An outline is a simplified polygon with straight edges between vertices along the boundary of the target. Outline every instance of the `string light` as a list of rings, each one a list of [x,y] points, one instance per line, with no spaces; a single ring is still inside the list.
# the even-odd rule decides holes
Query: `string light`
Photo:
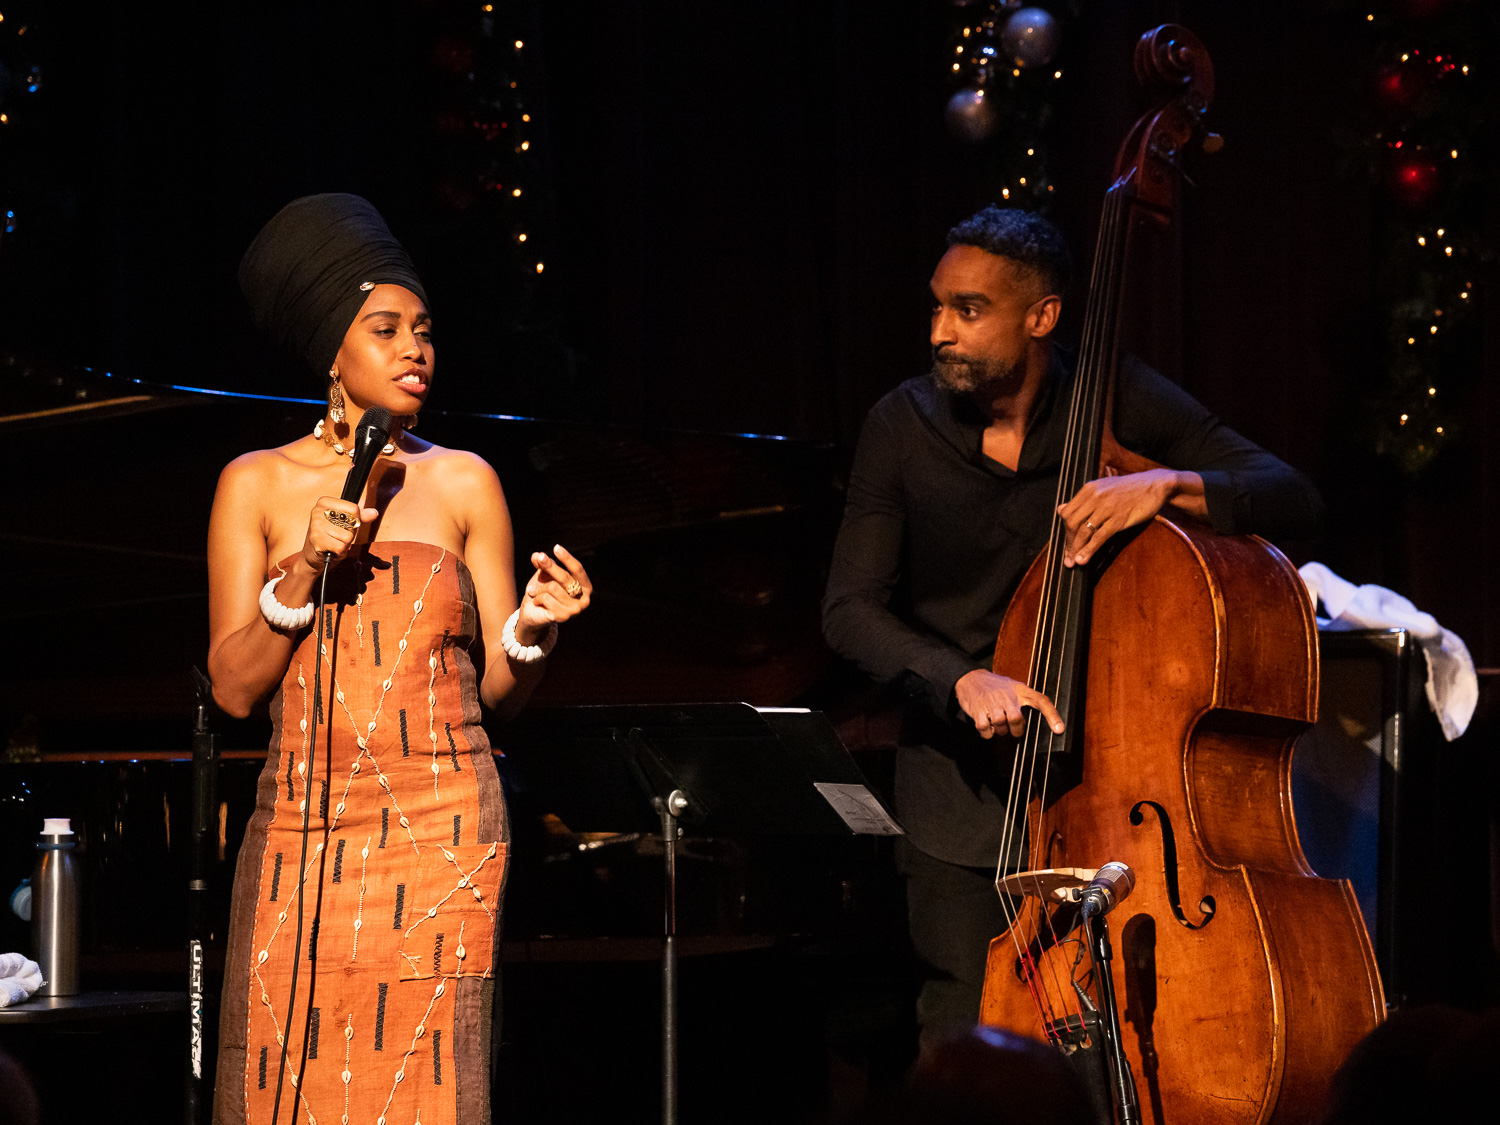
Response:
[[[520,197],[522,194],[522,189],[518,187],[513,189],[512,190],[512,197]]]
[[[523,232],[518,235],[518,241],[523,242],[527,241],[527,234]]]
[[[544,268],[544,264],[539,261],[536,265],[535,269],[538,274],[542,273]]]
[[[989,170],[987,190],[1020,207],[1041,205],[1043,193],[1055,193],[1055,186],[1047,182],[1046,128],[1053,91],[1046,78],[1062,79],[1062,69],[1046,70],[1051,59],[1026,50],[1013,54],[1001,45],[1001,33],[1021,5],[1010,0],[971,0],[979,10],[966,12],[967,24],[956,18],[950,25],[948,44],[954,48],[947,64],[955,78],[947,111],[949,126],[960,139],[979,144],[1000,140],[997,165]],[[1057,29],[1050,16],[1020,21],[1024,25],[1045,18],[1053,35]]]
[[[1385,158],[1379,164],[1394,204],[1384,225],[1381,296],[1389,323],[1397,327],[1385,378],[1390,409],[1375,448],[1413,475],[1421,472],[1446,446],[1449,419],[1438,410],[1437,391],[1445,379],[1468,378],[1474,365],[1471,314],[1478,311],[1468,295],[1476,284],[1452,277],[1452,265],[1471,256],[1483,212],[1481,194],[1468,178],[1441,175],[1436,164],[1444,152],[1455,163],[1485,109],[1468,84],[1451,85],[1471,73],[1472,64],[1460,63],[1446,44],[1464,42],[1469,32],[1465,20],[1412,14],[1416,5],[1397,3],[1377,22],[1371,9],[1362,22],[1383,25],[1371,31],[1370,42],[1387,61],[1377,74],[1379,118],[1372,139]],[[1428,231],[1400,215],[1406,210],[1440,214],[1447,222]],[[1437,50],[1390,42],[1392,35],[1419,35]],[[1434,293],[1449,293],[1446,308],[1435,307]],[[1412,254],[1407,239],[1414,239],[1421,253]],[[1419,334],[1431,343],[1420,348]],[[1442,254],[1426,255],[1428,246]]]

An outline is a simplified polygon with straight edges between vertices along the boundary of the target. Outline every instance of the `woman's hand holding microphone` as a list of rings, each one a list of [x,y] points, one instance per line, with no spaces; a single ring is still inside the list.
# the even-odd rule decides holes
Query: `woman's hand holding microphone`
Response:
[[[271,579],[262,590],[260,600],[261,616],[275,629],[292,633],[311,622],[313,611],[311,596],[316,580],[323,573],[325,562],[336,562],[347,554],[356,540],[361,524],[378,518],[379,512],[335,497],[323,496],[318,499],[310,514],[308,528],[300,556],[303,567],[294,567]]]
[[[313,506],[302,551],[302,558],[312,574],[321,574],[327,555],[336,562],[344,558],[354,544],[362,523],[375,521],[380,514],[375,508],[361,508],[357,504],[331,496],[321,496]]]

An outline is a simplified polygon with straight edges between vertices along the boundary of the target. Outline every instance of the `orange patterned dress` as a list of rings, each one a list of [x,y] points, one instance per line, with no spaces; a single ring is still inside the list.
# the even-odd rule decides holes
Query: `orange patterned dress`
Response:
[[[299,643],[271,709],[275,730],[236,871],[222,1008],[215,1123],[271,1122],[283,1033],[289,1043],[279,1122],[328,1125],[485,1125],[489,1122],[490,1018],[509,830],[499,780],[480,718],[477,676],[468,652],[478,633],[473,581],[457,556],[424,542],[375,542],[330,575],[321,701],[314,694],[315,627]],[[301,948],[296,948],[298,864],[302,849],[303,801],[311,800]],[[291,1028],[284,1026],[294,957],[301,958]]]

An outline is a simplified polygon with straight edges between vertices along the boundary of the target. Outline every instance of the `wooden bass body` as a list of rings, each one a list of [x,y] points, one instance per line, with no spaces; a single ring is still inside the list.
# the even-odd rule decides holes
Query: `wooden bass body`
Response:
[[[1156,517],[1100,573],[1093,591],[1081,744],[1076,763],[1052,762],[1046,806],[1033,794],[1028,813],[1031,868],[1096,868],[1109,861],[1127,862],[1136,872],[1136,889],[1108,917],[1124,1045],[1138,1087],[1142,1118],[1157,1125],[1312,1122],[1320,1110],[1327,1080],[1355,1042],[1384,1018],[1383,993],[1366,929],[1349,883],[1316,877],[1300,848],[1291,800],[1290,762],[1295,738],[1316,718],[1319,667],[1314,612],[1297,572],[1280,552],[1258,537],[1225,537]],[[1018,967],[1029,934],[1042,988],[1075,1011],[1074,977],[1084,984],[1089,963],[1074,934],[1047,950],[1040,898],[1026,896],[1016,922],[990,945],[981,1022],[1042,1038],[1038,1005]],[[1047,560],[1045,551],[1024,577],[999,632],[993,671],[1027,683]]]

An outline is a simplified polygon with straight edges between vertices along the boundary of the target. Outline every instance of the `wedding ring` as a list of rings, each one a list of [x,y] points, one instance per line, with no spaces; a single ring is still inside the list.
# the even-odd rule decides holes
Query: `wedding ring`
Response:
[[[326,509],[324,514],[327,519],[336,526],[349,530],[356,530],[360,525],[360,520],[343,512],[332,509]]]
[[[582,584],[578,580],[574,579],[567,584],[566,591],[569,597],[575,599],[579,598],[583,590]]]
[[[1092,531],[1097,530],[1096,526],[1091,522],[1086,520],[1085,526]]]

